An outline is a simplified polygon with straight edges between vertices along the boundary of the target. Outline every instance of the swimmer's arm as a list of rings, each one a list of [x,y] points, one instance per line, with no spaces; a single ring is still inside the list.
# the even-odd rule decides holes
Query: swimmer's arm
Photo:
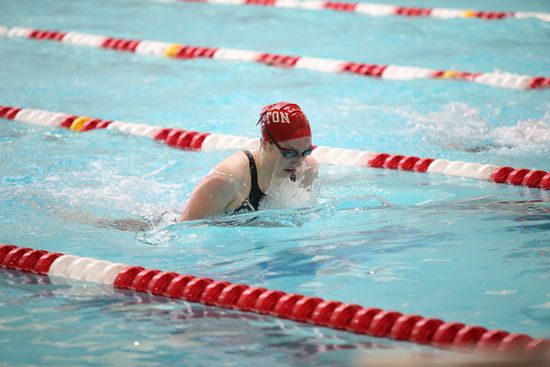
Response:
[[[71,222],[76,222],[84,224],[90,224],[100,228],[111,228],[123,231],[140,232],[148,230],[153,227],[154,224],[141,219],[107,219],[81,210],[77,211],[70,211],[64,208],[55,206],[48,207],[50,213],[52,213],[57,216]]]
[[[227,206],[234,199],[236,192],[234,182],[226,177],[215,174],[206,177],[193,191],[185,208],[179,220],[184,221],[196,220],[215,216],[224,213]]]

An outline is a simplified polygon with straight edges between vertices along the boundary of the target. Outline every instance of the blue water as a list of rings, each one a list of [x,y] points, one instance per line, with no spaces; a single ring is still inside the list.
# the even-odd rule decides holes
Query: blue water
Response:
[[[0,242],[174,271],[429,316],[544,337],[550,337],[549,255],[550,251],[550,192],[459,178],[352,167],[320,166],[318,204],[309,207],[268,210],[259,217],[271,227],[172,224],[197,181],[230,152],[186,152],[168,148],[151,140],[104,130],[81,134],[0,120]],[[24,39],[0,38],[0,104],[204,131],[257,137],[256,117],[262,105],[285,99],[299,103],[311,118],[314,144],[550,170],[550,92],[500,89],[472,83],[431,80],[393,81],[274,68],[258,64],[203,60],[181,61]],[[385,354],[441,353],[427,348],[148,296],[116,291],[96,285],[2,270],[0,278],[0,363],[7,365],[142,365],[344,365]],[[550,75],[550,25],[536,20],[506,20],[502,21],[381,18],[331,12],[197,4],[163,4],[150,1],[0,1],[0,25],[21,26],[207,46],[235,48],[374,63],[486,72],[498,70],[528,75]],[[550,11],[547,1],[483,1],[454,2],[451,7],[490,10]],[[121,231],[104,225],[105,221],[130,218],[149,221],[154,226],[148,231]],[[402,1],[399,5],[442,6],[438,1]]]

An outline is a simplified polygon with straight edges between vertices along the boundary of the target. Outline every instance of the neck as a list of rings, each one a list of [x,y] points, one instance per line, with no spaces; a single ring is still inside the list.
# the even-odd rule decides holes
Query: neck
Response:
[[[265,158],[265,157],[261,152],[261,148],[253,152],[254,159],[255,159],[258,176],[258,183],[262,192],[266,192],[270,187],[273,180],[273,173],[275,165],[275,162]]]

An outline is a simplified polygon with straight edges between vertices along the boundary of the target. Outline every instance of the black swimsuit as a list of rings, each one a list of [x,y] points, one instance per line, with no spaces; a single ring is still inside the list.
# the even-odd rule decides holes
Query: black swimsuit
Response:
[[[254,211],[258,211],[259,204],[262,198],[265,194],[261,190],[258,183],[257,170],[254,158],[251,152],[247,151],[243,151],[248,156],[251,178],[251,187],[250,192],[247,198],[243,202],[241,206],[234,211],[234,214],[242,212]]]

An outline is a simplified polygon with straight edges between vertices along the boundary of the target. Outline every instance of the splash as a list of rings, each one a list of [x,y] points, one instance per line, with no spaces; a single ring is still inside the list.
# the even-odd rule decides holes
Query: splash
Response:
[[[298,176],[295,181],[292,181],[287,178],[274,178],[265,196],[260,203],[259,210],[282,209],[306,207],[315,205],[317,202],[317,198],[320,190],[320,186],[317,179],[310,187],[306,188],[301,186],[303,179],[303,177]]]
[[[524,121],[520,121],[517,125],[508,127],[502,127],[494,129],[490,134],[496,146],[504,147],[519,152],[550,152],[550,114],[548,111],[541,120],[531,119]]]
[[[442,111],[430,113],[426,115],[419,115],[415,116],[410,128],[412,132],[421,135],[423,141],[434,143],[440,148],[447,149],[464,149],[469,147],[482,146],[488,143],[488,137],[490,130],[486,120],[481,117],[479,111],[465,104],[459,103],[452,103],[445,105]]]
[[[422,136],[422,140],[436,145],[439,149],[450,150],[461,150],[474,153],[485,151],[504,154],[517,153],[545,153],[550,151],[550,111],[549,109],[541,119],[531,119],[520,121],[513,126],[491,127],[487,120],[483,117],[481,111],[462,103],[451,103],[444,106],[442,111],[434,112],[424,115],[418,115],[414,116],[409,128],[414,133]]]
[[[66,172],[61,175],[54,175],[47,178],[42,185],[53,199],[59,204],[73,208],[92,207],[101,215],[108,214],[121,215],[125,213],[156,222],[166,222],[171,220],[172,214],[168,215],[168,211],[174,209],[159,206],[159,202],[172,204],[178,202],[178,190],[182,186],[178,184],[168,184],[157,182],[154,178],[142,177],[131,177],[125,176],[110,168],[102,162],[94,161],[89,164],[86,170],[73,172]],[[80,185],[67,185],[66,182],[78,182]]]

